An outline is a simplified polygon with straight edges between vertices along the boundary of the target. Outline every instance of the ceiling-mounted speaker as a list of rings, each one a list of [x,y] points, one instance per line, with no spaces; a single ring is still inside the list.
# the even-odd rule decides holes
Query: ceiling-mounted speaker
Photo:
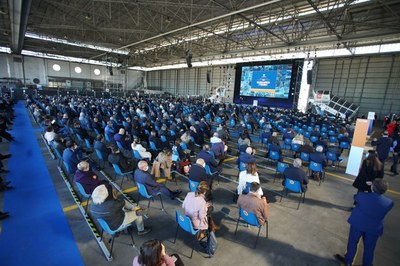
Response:
[[[190,51],[188,49],[186,52],[186,59],[187,65],[190,69],[192,66],[192,55]]]
[[[33,83],[38,84],[40,83],[40,80],[38,78],[34,78],[33,81]]]
[[[211,83],[211,71],[208,70],[207,73],[207,83]]]

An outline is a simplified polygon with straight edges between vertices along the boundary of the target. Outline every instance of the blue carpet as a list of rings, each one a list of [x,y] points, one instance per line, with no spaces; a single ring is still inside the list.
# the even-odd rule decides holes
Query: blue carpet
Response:
[[[7,168],[11,171],[8,175],[7,180],[12,181],[13,190],[5,192],[4,199],[4,210],[9,211],[12,216],[3,221],[2,231],[0,237],[0,264],[9,266],[16,265],[75,265],[73,266],[84,265],[73,235],[59,201],[39,146],[34,134],[34,129],[31,124],[27,111],[22,101],[15,105],[15,118],[12,134],[17,141],[10,144],[10,151],[13,155],[9,160]]]

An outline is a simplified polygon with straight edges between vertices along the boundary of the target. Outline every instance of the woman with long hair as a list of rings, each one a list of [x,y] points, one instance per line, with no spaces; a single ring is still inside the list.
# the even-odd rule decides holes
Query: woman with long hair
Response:
[[[383,178],[384,174],[383,164],[380,161],[375,151],[371,150],[367,152],[369,153],[367,158],[363,160],[359,173],[355,180],[353,184],[354,187],[358,189],[358,192],[371,192],[371,185],[373,180],[377,178]]]
[[[249,183],[256,182],[260,184],[260,181],[259,176],[257,170],[256,163],[248,163],[247,165],[247,169],[243,171],[240,172],[237,190],[238,195],[241,195],[246,188],[246,184]],[[257,191],[260,196],[264,195],[263,194],[263,192],[261,188]]]
[[[174,254],[170,256],[166,254],[165,247],[158,239],[155,239],[144,242],[140,248],[140,252],[139,256],[134,257],[133,262],[133,266],[183,266],[183,263],[177,254]]]

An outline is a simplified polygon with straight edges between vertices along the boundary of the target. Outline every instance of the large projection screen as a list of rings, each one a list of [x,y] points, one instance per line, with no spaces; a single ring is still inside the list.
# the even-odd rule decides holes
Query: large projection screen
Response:
[[[241,63],[236,65],[234,100],[235,103],[246,104],[252,104],[254,100],[257,100],[259,105],[283,108],[292,108],[293,106],[294,94],[297,76],[301,81],[301,77],[298,77],[298,66],[303,64],[303,60],[282,60],[278,61],[258,62]]]

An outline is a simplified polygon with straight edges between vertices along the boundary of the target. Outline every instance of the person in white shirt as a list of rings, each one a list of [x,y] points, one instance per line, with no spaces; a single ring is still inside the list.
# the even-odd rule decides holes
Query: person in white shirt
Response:
[[[153,155],[149,152],[141,145],[140,140],[141,139],[135,138],[131,145],[132,149],[133,150],[137,150],[142,158],[143,159],[147,159],[151,160],[152,156]]]
[[[247,166],[247,170],[240,172],[239,176],[239,180],[237,189],[238,195],[241,195],[246,188],[246,183],[248,182],[250,183],[255,182],[260,183],[260,181],[259,176],[257,172],[256,163],[248,163]],[[260,187],[257,192],[261,197],[263,194],[261,187]]]
[[[54,132],[54,128],[52,126],[48,126],[46,129],[46,133],[44,134],[44,138],[45,138],[48,144],[50,144],[50,142],[54,140],[54,138],[58,135]]]

